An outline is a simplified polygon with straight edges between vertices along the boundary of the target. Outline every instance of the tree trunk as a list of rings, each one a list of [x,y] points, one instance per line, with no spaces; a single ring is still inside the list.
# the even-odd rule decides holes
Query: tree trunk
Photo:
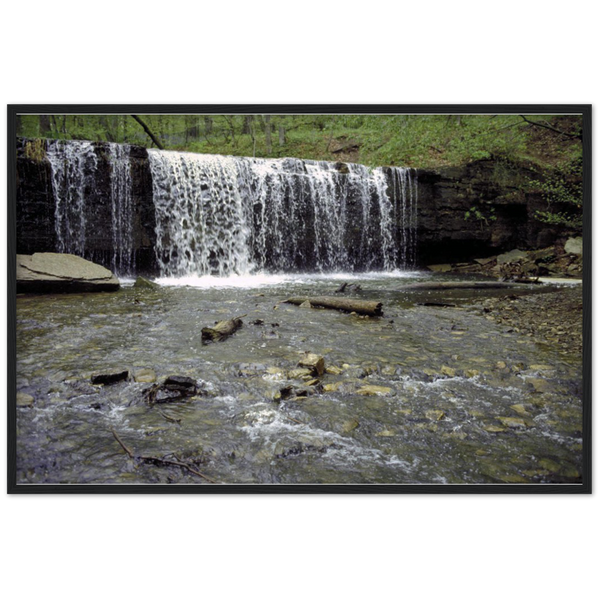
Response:
[[[284,146],[286,142],[285,135],[285,129],[283,125],[279,125],[279,146]]]
[[[382,303],[374,301],[367,301],[335,297],[321,296],[315,297],[294,297],[288,299],[284,302],[299,305],[309,302],[314,307],[319,307],[344,311],[347,312],[355,312],[362,315],[379,316],[383,316]]]
[[[207,136],[211,134],[213,129],[213,120],[211,117],[205,116],[204,119],[204,126],[205,136]]]
[[[49,115],[39,115],[39,125],[40,137],[45,137],[51,132],[51,128],[50,119]]]

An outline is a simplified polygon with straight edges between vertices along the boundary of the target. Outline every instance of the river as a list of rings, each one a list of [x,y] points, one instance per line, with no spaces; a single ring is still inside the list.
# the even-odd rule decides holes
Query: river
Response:
[[[468,484],[577,483],[581,481],[582,441],[581,356],[570,356],[490,320],[473,307],[490,295],[506,294],[505,290],[418,291],[405,289],[407,284],[432,278],[432,274],[396,271],[388,273],[268,276],[159,280],[159,289],[134,288],[132,280],[114,294],[17,296],[17,391],[33,398],[33,405],[17,407],[17,483],[22,484],[211,484],[188,469],[130,458],[117,438],[136,456],[151,456],[184,462],[219,484]],[[290,295],[333,294],[343,281],[363,286],[351,296],[384,302],[384,317],[371,319],[329,310],[303,308],[283,303]],[[154,371],[159,382],[172,374],[197,380],[201,393],[180,403],[147,404],[144,393],[153,383],[133,380],[143,369]],[[202,344],[201,328],[241,314],[245,325],[225,342]],[[317,379],[294,372],[305,351],[323,355],[327,372]],[[111,385],[91,385],[91,374],[129,369],[131,379]],[[424,302],[452,303],[457,306],[425,306]]]

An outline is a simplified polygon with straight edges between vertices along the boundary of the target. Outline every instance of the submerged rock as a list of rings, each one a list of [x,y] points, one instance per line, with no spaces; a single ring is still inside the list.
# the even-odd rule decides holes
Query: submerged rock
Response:
[[[141,369],[134,374],[134,379],[136,382],[149,383],[154,383],[157,379],[155,371],[151,369]]]
[[[144,289],[153,290],[160,289],[160,285],[148,279],[141,276],[138,276],[135,281],[133,287],[137,289]]]
[[[360,388],[357,392],[360,395],[388,395],[392,393],[392,388],[383,386],[372,385],[368,385]]]
[[[149,404],[173,402],[183,400],[198,395],[200,391],[197,381],[189,377],[183,376],[169,376],[163,383],[154,385],[144,391],[145,399]]]
[[[129,370],[124,370],[116,372],[108,373],[101,373],[95,374],[91,376],[91,383],[97,385],[108,385],[116,383],[122,381],[127,380],[129,376]]]
[[[71,254],[47,253],[36,253],[32,255],[17,255],[17,263],[16,276],[18,293],[77,293],[86,292],[117,291],[120,286],[119,282],[112,272],[100,265]]]

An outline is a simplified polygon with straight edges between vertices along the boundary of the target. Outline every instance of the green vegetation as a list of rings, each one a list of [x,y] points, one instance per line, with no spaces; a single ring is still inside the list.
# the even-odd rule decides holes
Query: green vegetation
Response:
[[[24,115],[19,118],[17,134],[26,137],[43,137],[133,143],[150,147],[156,145],[139,120],[143,123],[165,149],[261,157],[296,157],[309,159],[352,161],[374,166],[383,165],[420,167],[424,168],[459,164],[482,159],[507,159],[513,161],[528,161],[543,168],[554,167],[559,163],[572,162],[581,156],[581,118],[572,116],[465,115],[151,115],[139,115],[138,122],[130,115]]]
[[[532,180],[530,185],[533,189],[541,192],[548,205],[548,210],[536,212],[536,216],[540,221],[550,224],[563,226],[580,231],[583,225],[582,214],[582,203],[583,199],[582,182],[583,165],[580,158],[572,162],[560,164],[543,180]]]
[[[481,211],[479,207],[474,206],[465,212],[465,221],[473,218],[480,223],[482,230],[485,222],[486,227],[492,222],[497,220],[494,207],[490,207],[487,216]]]

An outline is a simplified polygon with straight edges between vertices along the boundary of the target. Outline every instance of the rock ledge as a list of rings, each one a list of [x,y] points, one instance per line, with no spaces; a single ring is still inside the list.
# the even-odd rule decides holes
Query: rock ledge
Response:
[[[110,270],[75,255],[54,253],[36,253],[32,255],[17,255],[16,276],[18,293],[75,293],[86,292],[115,291],[119,289],[120,285],[118,280]]]

